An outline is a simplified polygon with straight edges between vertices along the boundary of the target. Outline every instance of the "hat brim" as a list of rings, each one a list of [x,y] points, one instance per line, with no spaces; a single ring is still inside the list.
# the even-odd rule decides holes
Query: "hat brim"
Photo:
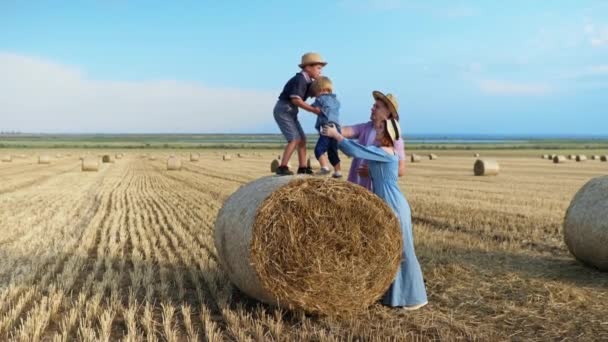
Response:
[[[318,64],[323,66],[324,68],[328,63],[326,62],[308,62],[310,63],[303,64],[299,64],[300,69],[301,68],[304,68],[305,66],[312,65],[316,65]]]
[[[382,92],[378,91],[374,91],[373,90],[372,95],[375,100],[379,100],[386,104],[390,112],[396,115],[398,115],[398,111],[397,110],[393,104]]]

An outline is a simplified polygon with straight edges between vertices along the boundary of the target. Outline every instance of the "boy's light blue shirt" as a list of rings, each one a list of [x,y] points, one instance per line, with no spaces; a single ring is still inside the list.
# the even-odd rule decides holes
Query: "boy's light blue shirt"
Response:
[[[339,118],[340,103],[337,98],[335,94],[322,94],[317,97],[312,105],[313,107],[317,107],[321,109],[321,113],[318,115],[315,126],[315,129],[319,130],[321,126],[326,124],[330,122],[340,125]]]

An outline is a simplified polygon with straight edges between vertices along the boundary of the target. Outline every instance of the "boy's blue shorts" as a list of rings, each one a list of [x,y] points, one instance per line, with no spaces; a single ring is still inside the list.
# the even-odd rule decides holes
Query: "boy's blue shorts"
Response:
[[[298,107],[287,101],[279,100],[276,104],[273,111],[274,117],[282,133],[288,142],[296,140],[305,140],[305,134],[297,116],[298,112]]]

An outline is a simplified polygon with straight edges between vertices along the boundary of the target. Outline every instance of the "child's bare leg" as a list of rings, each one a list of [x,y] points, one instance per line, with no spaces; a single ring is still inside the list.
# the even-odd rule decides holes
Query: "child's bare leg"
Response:
[[[341,172],[341,166],[339,162],[338,164],[334,165],[334,168],[335,172]]]
[[[299,168],[303,168],[307,167],[306,152],[306,141],[304,138],[303,140],[299,140],[297,146],[297,150],[299,161]]]
[[[319,157],[319,159],[320,167],[328,170],[330,169],[329,165],[329,161],[327,156],[328,155],[324,154]]]
[[[285,148],[284,151],[281,161],[281,166],[287,166],[288,163],[294,151],[299,145],[300,140],[293,140],[289,142],[288,143]]]

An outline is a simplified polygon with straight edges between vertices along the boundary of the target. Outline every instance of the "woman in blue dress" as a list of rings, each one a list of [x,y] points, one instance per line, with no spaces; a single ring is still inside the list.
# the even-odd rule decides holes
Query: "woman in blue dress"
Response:
[[[398,122],[393,119],[385,120],[382,126],[376,128],[376,138],[379,146],[364,146],[355,141],[344,138],[335,127],[327,126],[323,128],[322,134],[337,140],[339,148],[348,156],[367,160],[374,193],[384,200],[393,210],[399,219],[403,241],[403,254],[400,266],[394,281],[383,298],[383,304],[393,307],[403,307],[408,310],[416,310],[427,304],[427,296],[421,268],[414,251],[410,206],[398,187],[398,169],[399,159],[393,147],[395,142],[400,136],[400,130]]]

